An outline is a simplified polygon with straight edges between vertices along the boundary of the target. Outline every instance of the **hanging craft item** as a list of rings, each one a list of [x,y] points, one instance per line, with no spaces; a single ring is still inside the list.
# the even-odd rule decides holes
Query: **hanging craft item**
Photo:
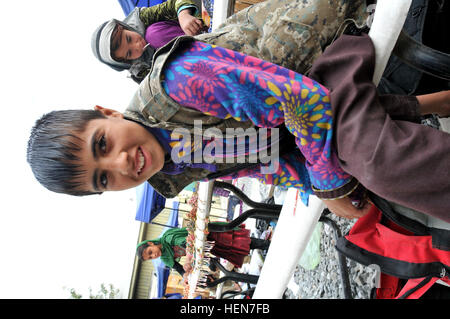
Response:
[[[197,294],[205,293],[207,277],[209,273],[209,266],[211,255],[211,251],[214,246],[214,242],[207,240],[208,233],[209,213],[209,200],[212,189],[208,183],[200,183],[198,191],[194,192],[189,202],[192,208],[187,217],[187,227],[188,234],[186,242],[186,256],[192,267],[185,282],[184,297],[186,299],[194,298]]]

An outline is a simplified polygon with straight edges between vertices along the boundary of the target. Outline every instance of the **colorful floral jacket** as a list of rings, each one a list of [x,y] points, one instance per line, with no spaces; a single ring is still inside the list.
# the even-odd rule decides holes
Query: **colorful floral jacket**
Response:
[[[334,158],[330,148],[332,132],[331,115],[329,110],[327,90],[306,77],[282,68],[278,70],[287,74],[277,74],[273,79],[281,79],[277,89],[270,81],[262,86],[270,88],[269,92],[273,97],[264,98],[268,107],[273,107],[277,114],[267,113],[269,120],[265,120],[265,109],[246,110],[248,118],[244,117],[241,109],[227,108],[229,115],[213,116],[204,111],[182,106],[172,98],[168,96],[164,87],[163,72],[167,61],[172,58],[172,53],[184,44],[192,42],[192,37],[184,36],[176,39],[168,45],[157,51],[153,66],[152,71],[141,84],[129,106],[124,114],[126,118],[134,120],[150,127],[172,130],[182,128],[195,133],[194,121],[202,120],[202,134],[205,130],[213,127],[220,130],[226,134],[226,128],[235,127],[247,128],[256,126],[263,127],[276,127],[285,123],[290,132],[297,137],[296,143],[304,157],[299,160],[307,163],[301,168],[295,168],[295,174],[300,175],[304,181],[304,185],[299,185],[305,195],[302,199],[307,203],[307,195],[312,193],[312,187],[317,185],[320,190],[333,190],[336,185],[345,189],[353,187],[352,178],[340,169]],[[176,196],[183,188],[193,181],[213,178],[211,172],[205,169],[187,167],[182,174],[170,176],[160,172],[154,175],[149,181],[156,190],[166,197]],[[299,117],[295,112],[304,112],[305,125],[312,126],[311,135],[298,136],[305,130],[298,126],[302,119],[292,123],[282,116],[290,116],[294,119]],[[236,163],[217,163],[217,170],[224,173],[243,169],[242,164]],[[261,62],[267,70],[278,67],[273,64],[249,57],[252,62]],[[294,91],[294,95],[298,97],[298,101],[285,100],[289,91]],[[284,93],[278,91],[279,87],[284,91],[284,80],[292,84]],[[234,51],[221,50],[225,53],[233,54]],[[204,48],[214,48],[206,43]],[[295,87],[300,83],[304,88]],[[305,166],[309,172],[305,174]],[[279,145],[285,144],[280,140]],[[294,143],[291,150],[296,148]],[[310,177],[314,184],[310,184]]]

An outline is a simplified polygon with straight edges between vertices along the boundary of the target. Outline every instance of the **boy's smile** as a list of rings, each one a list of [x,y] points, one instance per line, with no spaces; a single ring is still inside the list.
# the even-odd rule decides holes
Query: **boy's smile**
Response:
[[[163,168],[165,152],[154,136],[138,123],[124,119],[121,113],[108,109],[97,107],[108,118],[91,120],[86,126],[85,130],[78,135],[82,140],[79,156],[82,168],[86,173],[81,178],[85,189],[94,192],[100,192],[114,190],[122,190],[138,186]]]

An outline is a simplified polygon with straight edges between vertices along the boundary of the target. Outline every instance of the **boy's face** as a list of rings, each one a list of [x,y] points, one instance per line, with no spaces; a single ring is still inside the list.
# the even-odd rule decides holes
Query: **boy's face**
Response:
[[[133,60],[139,58],[143,53],[144,48],[147,43],[145,39],[139,34],[135,32],[129,30],[123,29],[120,35],[120,45],[118,49],[113,53],[116,58],[128,61],[129,60]]]
[[[149,242],[147,247],[143,250],[142,255],[143,259],[146,260],[153,259],[157,258],[161,256],[161,251],[160,247],[151,242]]]
[[[75,155],[80,157],[81,167],[87,173],[80,177],[84,189],[93,192],[114,191],[123,190],[138,186],[162,169],[164,162],[165,152],[154,136],[141,125],[123,118],[122,114],[114,110],[96,107],[100,111],[108,118],[91,120],[86,126],[85,130],[78,135],[81,139],[81,151]]]

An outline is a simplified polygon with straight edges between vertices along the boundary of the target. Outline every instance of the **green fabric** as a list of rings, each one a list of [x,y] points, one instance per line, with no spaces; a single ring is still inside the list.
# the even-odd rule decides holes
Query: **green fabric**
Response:
[[[161,255],[160,257],[164,264],[171,268],[174,268],[175,259],[173,251],[173,246],[181,246],[186,242],[186,238],[188,234],[187,228],[171,228],[164,233],[160,238],[152,240],[146,240],[138,244],[137,248],[146,243],[151,242],[156,245],[161,244]]]
[[[200,12],[199,11],[193,1],[187,0],[168,0],[156,6],[142,8],[139,13],[140,20],[144,23],[145,27],[147,27],[153,23],[160,21],[169,20],[177,20],[178,16],[177,14],[178,10],[182,7],[192,7],[196,9],[196,13]],[[198,17],[198,14],[195,15]]]

